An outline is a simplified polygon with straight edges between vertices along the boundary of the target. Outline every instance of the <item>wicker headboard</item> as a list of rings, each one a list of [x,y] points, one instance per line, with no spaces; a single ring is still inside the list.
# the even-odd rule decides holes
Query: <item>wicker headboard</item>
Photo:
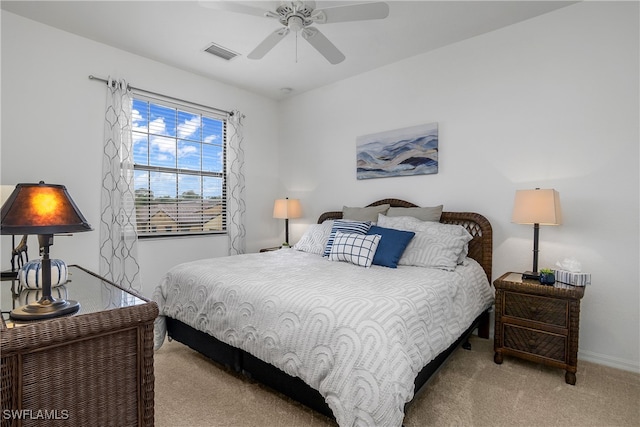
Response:
[[[440,222],[448,224],[458,224],[464,226],[474,238],[469,243],[469,256],[477,261],[483,268],[490,283],[492,279],[492,228],[490,222],[483,216],[477,213],[467,212],[443,212],[441,216]],[[384,204],[389,204],[393,207],[419,207],[409,202],[397,199],[384,199],[372,203],[367,206],[376,206]],[[342,211],[330,211],[322,214],[318,220],[319,224],[327,220],[334,219],[342,219]]]

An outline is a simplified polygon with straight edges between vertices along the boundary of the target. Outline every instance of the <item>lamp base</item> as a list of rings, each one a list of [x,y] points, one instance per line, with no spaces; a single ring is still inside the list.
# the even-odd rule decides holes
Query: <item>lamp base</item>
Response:
[[[10,318],[17,320],[39,320],[52,318],[74,313],[78,311],[81,305],[76,301],[72,300],[55,299],[51,301],[37,302],[16,308],[10,312]]]
[[[539,272],[525,271],[522,275],[522,279],[525,280],[534,280],[539,281],[540,277],[540,273]]]

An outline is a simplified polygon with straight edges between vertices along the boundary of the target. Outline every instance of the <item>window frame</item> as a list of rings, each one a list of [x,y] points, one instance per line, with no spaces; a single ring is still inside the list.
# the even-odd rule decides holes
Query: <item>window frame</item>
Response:
[[[228,234],[227,223],[228,216],[227,205],[227,156],[228,116],[217,109],[171,98],[165,98],[157,94],[151,95],[145,92],[132,89],[131,93],[132,103],[132,112],[134,103],[137,100],[145,102],[149,105],[154,104],[175,110],[176,114],[176,128],[178,124],[178,117],[180,112],[198,115],[200,119],[200,129],[203,125],[202,118],[220,121],[222,125],[222,140],[219,144],[222,150],[222,160],[221,171],[203,171],[202,160],[204,153],[200,152],[201,165],[199,169],[188,169],[178,167],[179,159],[178,142],[184,140],[178,136],[177,128],[174,136],[159,135],[152,132],[150,128],[151,119],[149,110],[147,113],[147,132],[136,131],[133,121],[131,126],[132,142],[133,147],[135,139],[134,134],[145,134],[147,138],[147,156],[149,156],[151,138],[160,136],[174,140],[176,144],[175,167],[161,166],[153,166],[149,164],[136,164],[135,156],[132,152],[132,168],[134,176],[134,196],[136,215],[136,226],[138,238],[143,239],[168,238],[180,238],[198,236],[223,235]],[[136,181],[135,177],[137,170],[148,174],[146,190],[151,193],[152,184],[151,173],[162,173],[176,174],[176,189],[174,203],[179,210],[178,203],[183,200],[179,192],[179,175],[197,176],[200,181],[200,200],[204,200],[204,177],[216,178],[221,180],[221,230],[205,230],[204,227],[207,221],[202,220],[198,224],[204,228],[196,231],[180,230],[180,223],[175,224],[176,230],[151,231],[151,203],[147,202],[148,223],[141,231],[139,219],[137,191],[142,189],[136,188]],[[204,141],[201,133],[198,142],[202,145]]]

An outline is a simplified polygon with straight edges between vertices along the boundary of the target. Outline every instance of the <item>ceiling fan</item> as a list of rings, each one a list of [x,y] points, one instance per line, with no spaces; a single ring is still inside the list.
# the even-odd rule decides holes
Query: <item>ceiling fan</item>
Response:
[[[229,11],[276,19],[282,26],[266,37],[247,57],[251,59],[261,59],[285,37],[292,31],[296,34],[300,33],[302,37],[332,64],[338,64],[345,59],[344,54],[318,29],[312,24],[322,24],[376,19],[385,19],[389,13],[389,6],[383,2],[376,2],[353,4],[316,9],[315,1],[281,1],[279,6],[274,10],[268,10],[244,4],[249,2],[220,1],[216,2],[202,1],[203,5]]]

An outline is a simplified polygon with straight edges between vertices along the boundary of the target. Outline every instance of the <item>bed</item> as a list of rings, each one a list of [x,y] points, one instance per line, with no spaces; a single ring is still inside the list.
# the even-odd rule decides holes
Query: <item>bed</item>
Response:
[[[343,211],[326,212],[320,216],[313,236],[309,231],[293,249],[202,260],[182,264],[169,270],[153,294],[161,312],[156,324],[156,348],[162,345],[166,335],[189,346],[215,361],[244,374],[336,420],[340,426],[365,425],[401,426],[405,407],[449,355],[477,328],[479,337],[489,337],[489,312],[493,304],[493,289],[490,284],[492,257],[492,229],[487,219],[480,214],[464,212],[442,212],[439,222],[410,220],[428,228],[415,231],[398,220],[409,220],[396,210],[396,219],[382,214],[367,233],[342,232],[339,227],[357,222],[343,220]],[[427,238],[433,227],[464,236],[465,244],[453,267],[433,268],[410,260],[421,238]],[[395,266],[358,264],[361,260],[342,259],[338,248],[351,248],[354,241],[379,245],[378,254],[382,252],[382,242],[390,241],[387,232],[412,234],[402,256]],[[366,208],[419,208],[413,204],[399,199],[384,199],[371,204]],[[317,239],[320,229],[326,246],[327,235],[334,245],[325,253],[317,253],[318,243],[309,251],[301,242]],[[401,223],[398,229],[382,227]]]

